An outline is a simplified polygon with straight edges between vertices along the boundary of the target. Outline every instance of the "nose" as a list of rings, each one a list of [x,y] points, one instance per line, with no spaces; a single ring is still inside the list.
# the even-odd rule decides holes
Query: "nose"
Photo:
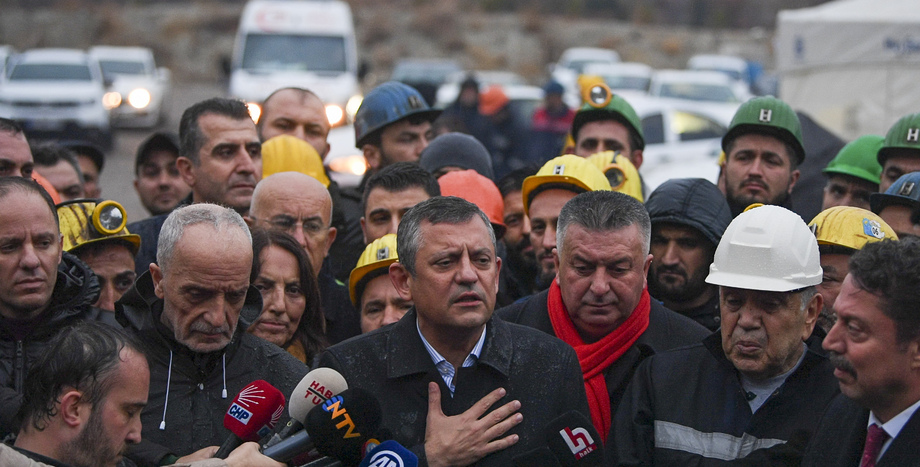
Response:
[[[463,254],[459,262],[456,277],[457,283],[466,284],[477,282],[478,278],[471,259],[468,254]]]
[[[529,236],[531,232],[531,228],[529,220],[529,218],[526,214],[523,216],[522,229],[522,234],[526,236]]]
[[[669,241],[666,247],[664,254],[661,258],[662,264],[667,265],[674,265],[679,262],[677,252],[677,246],[675,241]]]
[[[762,157],[756,156],[749,167],[748,173],[754,175],[763,175],[763,165],[764,163]]]
[[[295,226],[288,232],[304,249],[309,251],[306,236],[304,232],[303,226],[300,224],[295,224]]]
[[[232,305],[222,294],[217,294],[213,302],[209,304],[208,308],[202,315],[202,320],[210,326],[216,328],[225,326],[227,323],[227,314],[231,311]]]
[[[397,234],[399,224],[402,216],[398,215],[391,216],[390,224],[386,233],[389,234]]]
[[[416,158],[419,158],[422,151],[427,147],[429,143],[428,138],[424,135],[420,135],[418,142],[415,149],[415,154]]]
[[[381,326],[384,326],[399,321],[405,313],[405,310],[392,304],[388,304],[385,309]]]
[[[276,286],[262,292],[263,306],[263,313],[268,312],[275,314],[281,314],[285,312],[284,299],[284,292],[283,287]]]
[[[29,242],[25,242],[23,246],[23,253],[20,262],[20,266],[24,269],[30,270],[35,269],[40,267],[41,263],[39,258],[35,251],[34,246]]]
[[[828,332],[822,343],[822,347],[826,350],[840,354],[844,353],[845,349],[839,333],[843,332],[842,328],[843,324],[839,319],[831,328]]]
[[[247,151],[245,147],[241,147],[241,153],[238,164],[236,168],[236,172],[245,175],[258,173],[261,174],[261,159],[254,159]]]
[[[590,292],[596,297],[602,297],[610,291],[610,286],[607,277],[606,268],[597,267],[591,277]]]
[[[551,223],[547,223],[542,241],[542,246],[546,251],[548,253],[552,251],[552,249],[556,247],[556,226]]]
[[[114,303],[116,300],[116,294],[114,284],[110,281],[105,281],[101,288],[99,297],[94,306],[103,310],[114,311]]]
[[[130,425],[129,430],[125,437],[125,442],[128,444],[137,444],[141,441],[142,425],[139,415],[137,415],[130,420]]]
[[[761,326],[760,311],[746,303],[738,312],[739,316],[737,323],[741,328],[747,330],[760,328]]]

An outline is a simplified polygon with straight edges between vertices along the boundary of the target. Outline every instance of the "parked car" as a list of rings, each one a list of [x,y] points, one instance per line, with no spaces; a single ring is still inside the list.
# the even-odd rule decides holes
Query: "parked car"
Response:
[[[0,89],[0,116],[20,121],[30,138],[41,139],[47,137],[88,140],[107,148],[111,146],[112,136],[108,111],[103,107],[102,100],[105,91],[102,73],[97,62],[84,51],[72,49],[34,49],[15,56],[11,59],[6,79]]]
[[[565,90],[564,99],[569,106],[576,107],[581,104],[580,91],[577,80],[580,75],[584,74],[585,67],[594,64],[613,64],[621,62],[619,55],[616,51],[609,49],[586,47],[573,47],[565,50],[556,63],[549,65],[548,69],[551,79],[563,85]]]
[[[649,95],[659,97],[708,102],[739,104],[751,97],[749,93],[745,93],[736,87],[736,82],[723,73],[714,71],[684,70],[659,70],[654,73],[650,84]]]
[[[6,75],[6,71],[7,63],[11,57],[15,54],[15,50],[12,46],[6,45],[0,45],[0,82],[1,84]]]
[[[113,125],[125,127],[140,127],[147,128],[154,127],[164,119],[166,111],[164,104],[170,89],[171,73],[167,68],[156,68],[153,53],[149,48],[135,47],[94,46],[89,51],[89,55],[99,62],[107,90],[103,103],[110,113]]]
[[[453,75],[463,70],[455,60],[445,59],[422,59],[408,58],[399,60],[394,68],[390,79],[404,83],[417,89],[431,106],[435,104],[437,89]]]
[[[623,63],[607,64],[595,63],[584,66],[584,74],[589,75],[600,76],[612,91],[619,94],[647,94],[653,73],[653,69],[646,64],[634,62],[621,62]]]

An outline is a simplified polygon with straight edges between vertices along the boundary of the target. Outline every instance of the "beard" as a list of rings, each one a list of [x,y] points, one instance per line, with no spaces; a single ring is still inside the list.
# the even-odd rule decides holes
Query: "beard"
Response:
[[[657,299],[677,303],[688,302],[698,297],[706,291],[709,286],[705,281],[709,266],[706,262],[701,267],[688,276],[685,270],[678,266],[660,266],[656,267],[653,265],[650,269],[648,277],[648,284],[649,294]],[[683,277],[683,281],[676,283],[659,280],[659,274],[666,272],[679,275]]]
[[[114,466],[123,454],[126,447],[125,442],[115,443],[106,432],[101,414],[104,400],[95,403],[86,425],[77,437],[63,445],[61,452],[66,453],[67,459],[63,459],[67,464],[78,467]]]
[[[768,205],[773,205],[786,207],[791,194],[784,191],[779,194],[772,199],[766,200],[757,199],[748,195],[740,195],[729,189],[726,196],[733,218],[738,216],[741,213],[749,206],[754,203],[760,203]]]
[[[536,274],[539,267],[537,263],[533,249],[525,254],[524,249],[530,246],[530,240],[527,234],[516,244],[512,244],[506,243],[509,266],[518,271],[525,271],[529,273]]]

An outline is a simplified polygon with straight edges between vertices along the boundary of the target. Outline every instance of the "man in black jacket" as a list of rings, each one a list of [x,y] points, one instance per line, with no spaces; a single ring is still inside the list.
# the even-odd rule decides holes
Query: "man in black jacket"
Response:
[[[99,294],[99,284],[91,270],[73,256],[63,253],[57,215],[51,198],[38,184],[28,179],[17,177],[0,177],[0,438],[14,430],[13,419],[20,405],[25,375],[47,343],[60,329],[72,323],[83,320],[108,320],[115,325],[110,313],[104,313],[92,306]]]
[[[383,407],[382,425],[392,431],[395,440],[413,450],[420,457],[420,465],[480,465],[509,466],[515,456],[545,445],[543,434],[548,423],[571,410],[586,414],[588,410],[575,353],[563,343],[538,332],[493,318],[501,260],[495,255],[496,241],[489,219],[473,204],[455,197],[436,197],[418,204],[407,212],[398,229],[398,261],[390,266],[390,277],[402,299],[413,300],[416,305],[398,322],[329,348],[319,358],[319,365],[335,369],[343,375],[350,388],[360,387],[374,392]]]
[[[261,313],[261,296],[249,283],[252,259],[251,238],[244,220],[231,209],[204,202],[173,210],[161,229],[157,261],[116,304],[116,317],[121,324],[141,341],[149,362],[151,376],[148,403],[141,414],[144,441],[131,447],[128,457],[140,463],[160,465],[210,446],[220,445],[230,433],[221,423],[234,395],[254,380],[265,380],[287,396],[309,369],[282,349],[246,332],[246,328]]]
[[[828,408],[805,455],[803,466],[837,467],[862,465],[889,466],[920,466],[920,415],[916,412],[920,404],[920,369],[916,363],[920,358],[920,321],[916,304],[920,301],[920,239],[906,238],[899,241],[886,241],[867,244],[851,257],[849,270],[835,303],[838,318],[822,344],[829,353],[842,394],[836,398]]]
[[[559,247],[553,250],[557,274],[548,290],[498,311],[499,316],[508,321],[526,325],[558,337],[577,350],[594,425],[605,439],[610,429],[610,421],[638,362],[657,352],[698,342],[707,334],[705,328],[650,299],[646,285],[646,279],[651,259],[649,252],[650,224],[648,214],[640,202],[626,194],[608,191],[593,191],[577,195],[566,203],[560,212],[556,230]]]

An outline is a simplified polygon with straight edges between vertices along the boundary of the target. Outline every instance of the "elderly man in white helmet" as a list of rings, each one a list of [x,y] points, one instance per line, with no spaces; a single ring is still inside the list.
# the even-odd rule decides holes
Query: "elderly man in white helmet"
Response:
[[[822,279],[817,240],[799,216],[779,206],[761,206],[746,210],[731,222],[719,243],[706,282],[719,286],[722,327],[699,344],[654,355],[639,366],[614,420],[614,429],[607,446],[615,460],[611,465],[722,465],[726,461],[745,458],[744,465],[799,465],[804,445],[815,429],[825,407],[838,391],[830,362],[807,343],[824,302],[816,287]]]

